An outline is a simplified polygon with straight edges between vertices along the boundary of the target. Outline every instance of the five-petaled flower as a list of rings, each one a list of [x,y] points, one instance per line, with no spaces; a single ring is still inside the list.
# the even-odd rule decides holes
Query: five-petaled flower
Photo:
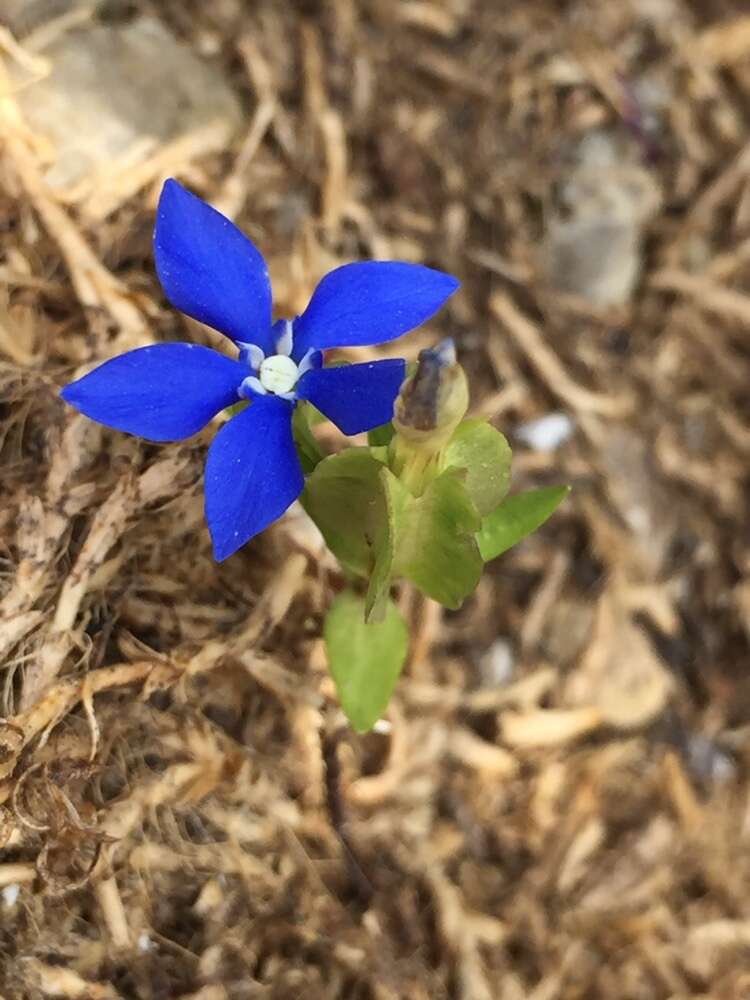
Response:
[[[422,266],[399,262],[361,262],[340,266],[320,280],[304,313],[292,320],[272,321],[271,289],[265,260],[255,246],[232,222],[171,179],[163,188],[157,212],[154,245],[157,272],[166,296],[176,308],[228,336],[240,351],[236,359],[200,345],[174,342],[140,348],[113,358],[62,390],[63,398],[87,416],[110,427],[157,442],[179,440],[198,432],[221,410],[245,398],[251,402],[222,426],[209,448],[205,478],[205,508],[216,559],[223,560],[284,513],[302,491],[305,481],[292,434],[292,412],[298,400],[309,401],[349,436],[388,422],[406,369],[400,358],[324,369],[322,352],[327,348],[380,344],[396,338],[428,319],[459,286],[454,277]]]

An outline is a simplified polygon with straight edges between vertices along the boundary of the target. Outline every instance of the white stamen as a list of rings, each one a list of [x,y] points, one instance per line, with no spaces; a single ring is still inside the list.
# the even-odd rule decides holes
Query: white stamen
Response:
[[[250,367],[256,371],[259,369],[265,357],[263,350],[257,345],[250,343],[243,343],[238,343],[241,353],[241,359],[249,363]]]
[[[299,376],[300,378],[313,367],[313,360],[317,352],[315,348],[309,348],[299,364]]]
[[[254,376],[247,376],[242,382],[238,389],[238,396],[241,398],[247,398],[253,394],[265,395],[267,391],[259,379]]]
[[[278,339],[276,343],[277,353],[287,357],[291,355],[293,347],[293,326],[292,321],[288,319],[284,321],[284,331]]]
[[[299,378],[299,370],[294,361],[289,356],[278,354],[265,359],[259,370],[259,377],[264,389],[277,395],[283,395],[291,393]]]

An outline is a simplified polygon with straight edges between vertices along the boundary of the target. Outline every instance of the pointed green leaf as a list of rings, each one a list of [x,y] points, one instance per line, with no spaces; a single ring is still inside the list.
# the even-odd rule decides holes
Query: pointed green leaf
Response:
[[[293,435],[304,473],[309,475],[325,456],[311,429],[318,421],[317,417],[322,416],[311,404],[301,403],[295,407],[292,420]]]
[[[349,448],[321,460],[308,479],[301,500],[308,513],[321,531],[329,548],[346,568],[359,576],[369,577],[378,556],[375,550],[376,540],[381,541],[387,528],[388,513],[379,473],[385,467],[364,448]]]
[[[368,444],[373,447],[383,447],[388,445],[395,432],[392,422],[389,422],[373,429],[368,432]]]
[[[367,623],[382,621],[390,588],[396,546],[401,535],[404,512],[413,500],[404,487],[386,467],[382,467],[379,476],[385,515],[377,524],[373,547],[375,561],[371,574],[365,602],[365,615]]]
[[[371,456],[377,460],[380,464],[387,465],[388,463],[388,459],[389,451],[387,446],[370,446],[369,449]]]
[[[494,559],[541,526],[551,515],[570,491],[570,486],[558,486],[534,490],[515,495],[507,499],[491,513],[483,519],[477,538],[482,557],[486,561]]]
[[[387,601],[382,622],[367,625],[364,620],[364,604],[363,599],[346,590],[335,599],[326,617],[324,625],[324,637],[329,664],[342,708],[356,731],[367,732],[384,712],[404,664],[408,648],[408,628],[392,601]]]
[[[454,433],[444,451],[441,460],[441,469],[457,468],[466,470],[464,482],[468,495],[481,515],[489,514],[503,500],[509,488],[512,453],[507,441],[502,434],[483,420],[470,419],[462,422]]]
[[[458,470],[448,470],[433,481],[421,497],[412,500],[401,513],[394,557],[394,575],[406,575],[423,593],[449,608],[457,609],[478,583],[483,566],[475,536],[481,525],[481,520],[467,493]]]

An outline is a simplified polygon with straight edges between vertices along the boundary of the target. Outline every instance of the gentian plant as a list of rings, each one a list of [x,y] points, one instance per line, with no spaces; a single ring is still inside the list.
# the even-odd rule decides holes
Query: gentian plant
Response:
[[[266,263],[257,248],[232,222],[170,179],[160,197],[154,236],[156,269],[166,296],[176,308],[230,338],[236,358],[197,344],[171,342],[140,348],[109,360],[62,390],[63,398],[85,415],[112,428],[158,442],[181,440],[198,432],[224,409],[230,414],[209,446],[205,475],[205,510],[216,558],[223,561],[280,517],[298,497],[341,564],[347,584],[333,602],[323,629],[330,665],[344,711],[357,730],[369,730],[384,710],[408,653],[408,630],[391,597],[392,584],[405,579],[448,608],[457,608],[477,585],[483,565],[540,525],[568,492],[563,486],[507,498],[511,453],[505,438],[485,421],[464,418],[469,403],[466,380],[450,341],[423,353],[410,375],[400,358],[326,367],[327,349],[388,343],[430,318],[459,287],[456,278],[426,267],[402,262],[359,262],[338,267],[321,280],[300,316],[273,321],[271,290]],[[368,445],[324,455],[315,436],[314,425],[327,416],[347,436],[369,431]]]

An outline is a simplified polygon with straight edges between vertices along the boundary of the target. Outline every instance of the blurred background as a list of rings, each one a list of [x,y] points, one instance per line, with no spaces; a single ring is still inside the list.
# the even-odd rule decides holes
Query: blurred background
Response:
[[[745,0],[218,0],[0,1],[0,771],[0,993],[1,997],[408,1000],[666,1000],[750,998],[749,708],[750,202],[750,14]],[[452,335],[471,380],[474,412],[490,417],[515,448],[513,490],[568,481],[573,495],[539,533],[490,566],[475,596],[451,614],[405,588],[399,599],[414,628],[410,661],[381,732],[357,739],[342,728],[319,639],[321,616],[341,579],[301,514],[293,513],[222,566],[213,562],[202,512],[202,467],[211,429],[181,445],[155,446],[99,428],[61,405],[58,388],[92,363],[154,340],[190,339],[219,347],[222,338],[168,308],[154,275],[150,241],[159,186],[171,174],[236,220],[268,257],[279,315],[300,312],[322,273],[352,258],[401,258],[456,273],[463,287],[431,324],[390,348],[400,356]]]

